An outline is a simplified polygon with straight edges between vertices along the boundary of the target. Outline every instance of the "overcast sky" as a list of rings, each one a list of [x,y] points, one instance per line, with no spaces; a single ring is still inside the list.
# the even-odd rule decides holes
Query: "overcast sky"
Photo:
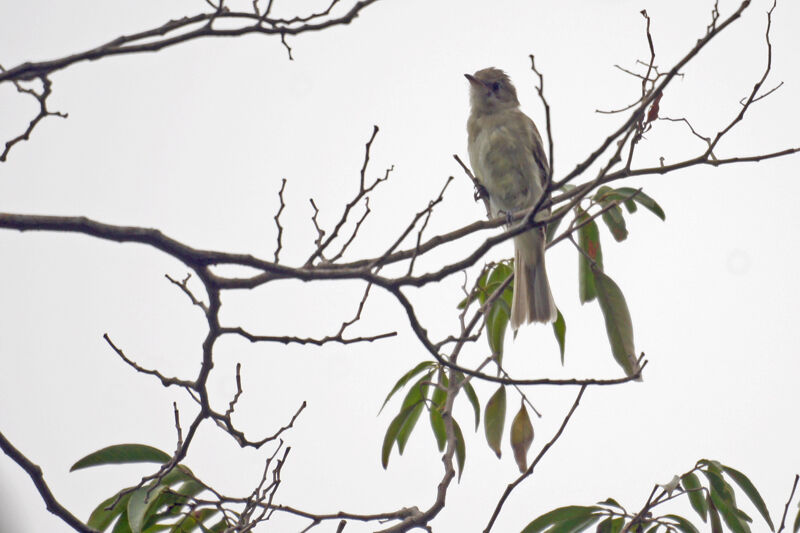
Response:
[[[262,36],[198,41],[150,54],[78,64],[53,75],[52,109],[69,113],[69,119],[48,118],[0,167],[0,212],[86,216],[107,223],[153,227],[191,246],[272,257],[280,180],[286,178],[283,262],[297,266],[312,251],[314,235],[308,199],[313,197],[329,227],[357,189],[364,144],[378,124],[368,176],[374,179],[394,164],[390,179],[370,198],[371,220],[349,254],[351,258],[377,256],[452,175],[456,178],[428,227],[429,235],[461,227],[485,215],[451,154],[466,156],[467,73],[492,65],[506,70],[518,88],[523,110],[544,128],[528,54],[535,53],[552,109],[556,179],[567,173],[625,119],[594,112],[626,106],[638,96],[639,82],[616,69],[648,57],[641,8],[650,13],[658,63],[665,71],[691,48],[709,24],[712,0],[515,2],[381,0],[349,25],[291,39],[293,62],[278,39]],[[665,482],[704,457],[718,459],[749,474],[778,520],[800,462],[798,447],[800,281],[796,245],[799,156],[753,164],[692,169],[621,183],[642,188],[666,210],[666,223],[641,210],[627,219],[631,237],[619,244],[603,233],[605,271],[621,285],[631,310],[637,347],[649,360],[643,383],[589,390],[563,437],[507,503],[495,531],[514,531],[556,505],[593,503],[611,496],[633,509],[643,504],[654,482]],[[99,501],[148,472],[132,466],[68,472],[71,464],[91,451],[116,443],[143,442],[171,452],[176,444],[171,403],[177,401],[187,423],[195,411],[183,395],[127,368],[102,340],[105,331],[131,357],[166,374],[192,378],[199,365],[204,318],[163,275],[185,276],[183,265],[152,249],[82,236],[0,230],[0,431],[42,468],[56,497],[84,521]],[[309,405],[285,439],[292,446],[277,501],[310,511],[371,513],[432,504],[442,471],[431,432],[420,424],[402,458],[393,453],[387,472],[380,467],[380,443],[397,404],[376,418],[382,400],[400,374],[428,356],[410,333],[400,306],[386,293],[373,289],[358,334],[397,330],[398,337],[368,345],[315,348],[254,345],[227,337],[219,343],[209,391],[219,407],[231,399],[235,364],[242,362],[244,392],[236,421],[256,437],[285,424],[304,399]],[[31,1],[0,3],[0,64],[6,67],[65,55],[208,8],[202,0],[165,2]],[[747,13],[686,68],[661,101],[661,116],[687,117],[701,133],[712,135],[733,118],[766,64],[764,32],[769,1],[755,0]],[[565,241],[547,253],[554,298],[568,322],[566,364],[562,369],[550,327],[526,326],[508,346],[505,360],[513,376],[617,377],[598,305],[578,303],[576,251]],[[360,283],[284,283],[224,296],[222,319],[260,333],[325,336],[354,314],[363,287]],[[718,147],[719,158],[798,147],[800,3],[782,0],[773,15],[773,70],[765,86],[785,85],[755,107]],[[433,525],[436,531],[470,531],[482,528],[516,468],[506,440],[500,462],[486,446],[482,429],[467,436],[467,469]],[[186,463],[207,482],[230,494],[247,494],[258,480],[265,452],[239,449],[234,441],[206,423],[192,447]],[[7,457],[0,458],[0,504],[17,524],[8,531],[69,531],[66,525],[48,513],[28,477]],[[640,146],[636,166],[652,166],[699,154],[705,146],[681,124],[658,122]],[[455,274],[439,286],[408,292],[434,337],[453,330],[463,277]],[[536,420],[532,455],[551,438],[578,390],[539,387],[528,394],[544,417]],[[24,128],[36,107],[7,84],[0,86],[0,139],[8,139]],[[448,248],[418,265],[422,272],[459,258],[477,240]],[[307,13],[320,4],[283,1],[276,8],[290,14]],[[455,412],[466,429],[472,411],[460,399]],[[510,242],[488,253],[487,260],[511,256]],[[483,340],[469,353],[475,363],[487,355]],[[288,520],[279,530],[302,530],[303,521]],[[720,1],[723,18],[739,3]],[[483,403],[495,388],[478,385]],[[373,529],[353,522],[347,532]],[[688,503],[673,509],[692,516]],[[509,394],[510,411],[520,399]]]

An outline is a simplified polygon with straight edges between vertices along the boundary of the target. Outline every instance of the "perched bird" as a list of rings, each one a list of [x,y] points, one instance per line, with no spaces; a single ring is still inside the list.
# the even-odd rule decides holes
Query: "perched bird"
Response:
[[[467,123],[469,159],[475,176],[488,193],[491,215],[511,214],[534,206],[543,194],[549,168],[540,135],[533,121],[520,110],[516,91],[509,78],[503,71],[495,68],[488,68],[465,75],[470,84],[471,113]],[[544,228],[535,228],[514,238],[515,252],[514,287],[510,321],[515,332],[521,324],[533,322],[553,322],[557,315],[545,268],[544,248],[545,244]]]

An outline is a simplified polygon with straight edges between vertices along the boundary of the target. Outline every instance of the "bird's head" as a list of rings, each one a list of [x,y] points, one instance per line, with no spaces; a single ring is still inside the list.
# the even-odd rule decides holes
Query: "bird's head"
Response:
[[[471,75],[465,74],[470,84],[470,92],[471,104],[473,111],[488,113],[514,108],[519,106],[516,90],[509,78],[502,70],[493,67],[489,67],[478,71]]]

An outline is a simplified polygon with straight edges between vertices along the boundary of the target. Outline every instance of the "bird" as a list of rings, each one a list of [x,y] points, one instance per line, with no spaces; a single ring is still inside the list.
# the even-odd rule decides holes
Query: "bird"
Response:
[[[544,193],[550,170],[541,137],[533,121],[521,111],[516,90],[507,74],[500,69],[489,67],[465,76],[469,82],[471,111],[467,123],[469,160],[476,178],[488,194],[491,216],[510,215],[535,206]],[[545,233],[543,227],[537,227],[515,236],[514,284],[510,322],[515,333],[520,325],[533,322],[548,323],[556,320],[557,310],[551,291],[545,266]]]

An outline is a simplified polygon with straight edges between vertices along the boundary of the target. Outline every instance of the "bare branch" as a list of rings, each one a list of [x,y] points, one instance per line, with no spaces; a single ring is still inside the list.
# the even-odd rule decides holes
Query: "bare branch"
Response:
[[[103,333],[103,338],[107,343],[117,354],[123,361],[140,373],[154,376],[159,379],[164,387],[175,386],[191,389],[196,386],[193,382],[172,377],[166,377],[156,370],[145,369],[127,357],[122,350],[115,345],[107,333]]]
[[[273,217],[278,231],[276,240],[278,240],[274,254],[274,262],[279,263],[279,254],[282,248],[282,242],[283,228],[280,222],[280,217],[285,207],[283,195],[287,180],[283,177],[281,187],[278,193],[280,204],[279,208],[275,216]]]
[[[52,91],[52,81],[46,76],[41,76],[42,90],[38,92],[32,89],[22,87],[20,80],[12,80],[18,92],[28,94],[38,101],[39,109],[38,113],[29,123],[25,131],[19,135],[6,142],[4,150],[0,154],[0,162],[5,162],[12,147],[18,143],[28,140],[34,129],[41,120],[49,116],[55,116],[63,118],[67,118],[69,114],[58,112],[52,112],[47,107],[47,100]],[[0,64],[0,79],[6,71]]]
[[[240,12],[215,9],[212,13],[203,13],[169,21],[155,28],[119,37],[95,48],[53,60],[47,61],[23,63],[0,74],[0,83],[11,80],[28,80],[48,75],[78,62],[93,60],[119,55],[147,52],[153,52],[188,41],[208,37],[235,37],[252,33],[274,35],[298,35],[302,33],[319,31],[333,26],[349,24],[367,7],[378,0],[358,0],[351,9],[341,16],[317,22],[315,21],[328,15],[331,8],[338,2],[333,2],[327,10],[304,17],[295,17],[291,19],[269,19],[251,12]],[[216,20],[225,20],[242,23],[242,26],[231,28],[215,28],[211,23]]]
[[[10,441],[0,431],[0,449],[26,472],[34,484],[46,506],[47,510],[64,521],[64,522],[77,531],[83,533],[98,533],[97,531],[89,527],[82,522],[61,505],[52,493],[44,479],[41,467],[29,460],[25,455],[12,445]]]

